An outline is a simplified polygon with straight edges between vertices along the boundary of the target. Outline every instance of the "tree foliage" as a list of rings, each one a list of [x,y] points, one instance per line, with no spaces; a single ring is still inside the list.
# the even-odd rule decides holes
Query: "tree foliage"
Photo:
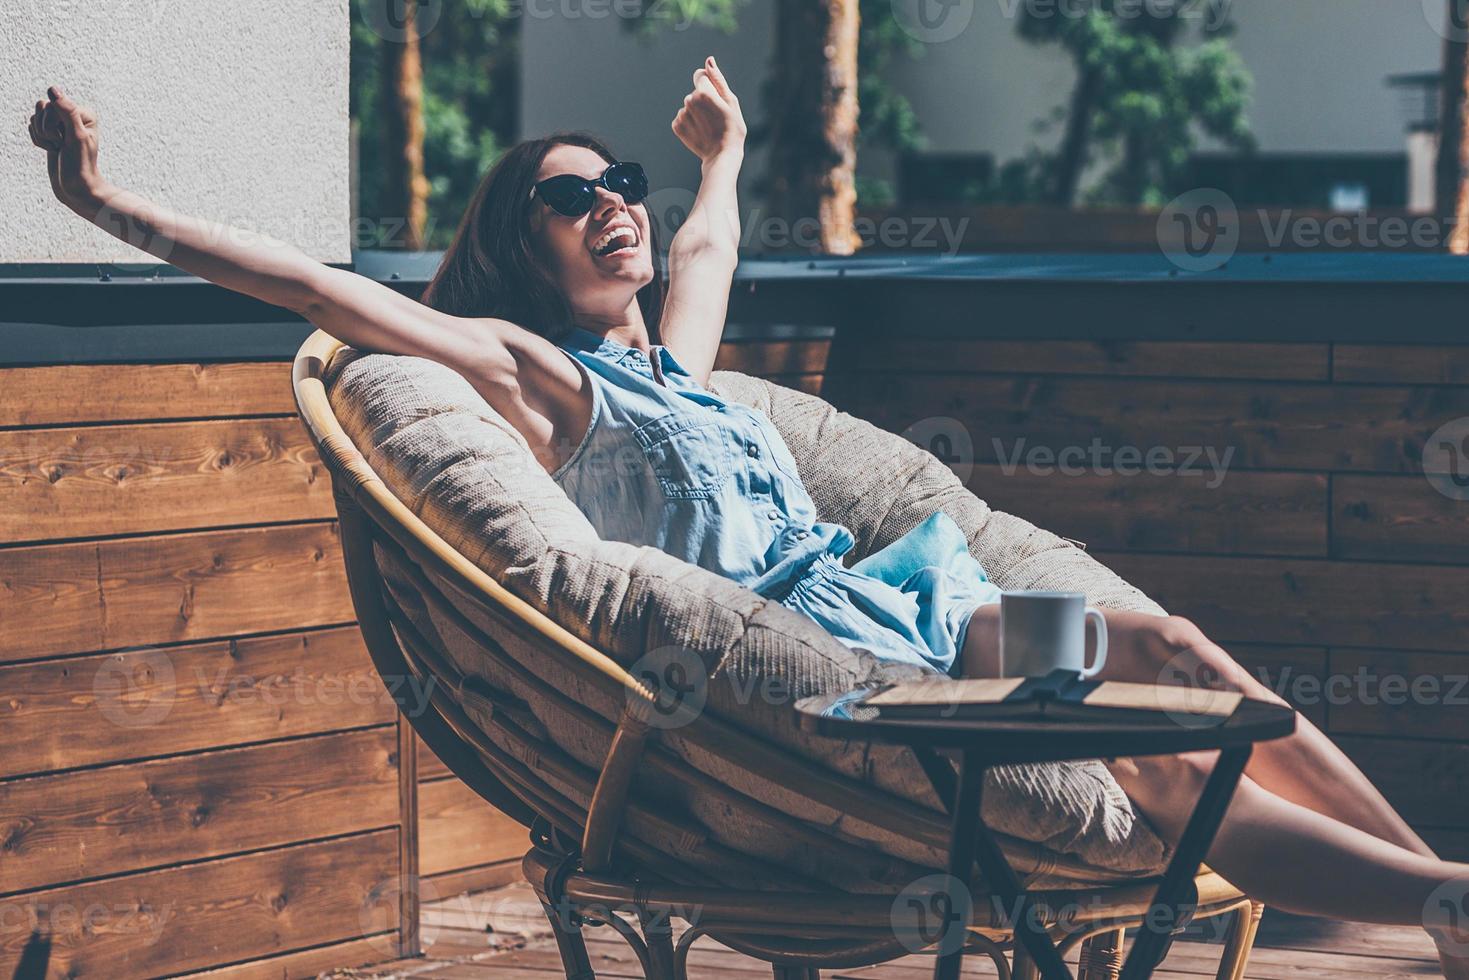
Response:
[[[514,0],[454,0],[420,7],[422,57],[425,169],[431,182],[426,238],[428,247],[441,248],[448,244],[480,178],[515,137],[518,124],[519,12]],[[359,207],[362,218],[356,243],[362,247],[402,247],[401,216],[385,214],[383,202],[392,199],[384,189],[384,84],[381,75],[380,45],[392,44],[373,29],[372,5],[381,6],[383,0],[353,0],[351,72],[351,113],[359,134]]]
[[[1061,46],[1076,66],[1077,82],[1069,104],[1061,114],[1066,129],[1059,150],[1034,158],[1036,182],[1055,203],[1072,204],[1083,169],[1095,163],[1109,167],[1089,196],[1091,203],[1159,204],[1177,194],[1200,131],[1240,150],[1253,147],[1246,115],[1251,85],[1250,74],[1228,40],[1233,28],[1226,3],[1187,0],[1074,0],[1062,6],[1022,5],[1018,29],[1021,36],[1034,44]],[[1196,26],[1204,38],[1197,44],[1182,43]]]

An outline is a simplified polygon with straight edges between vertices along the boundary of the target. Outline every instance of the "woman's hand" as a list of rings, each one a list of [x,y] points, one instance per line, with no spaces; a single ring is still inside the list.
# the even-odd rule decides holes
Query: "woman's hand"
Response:
[[[738,101],[713,58],[708,57],[703,67],[693,72],[693,89],[686,98],[671,125],[678,138],[705,164],[724,154],[742,155],[747,130]]]
[[[72,210],[83,211],[96,206],[104,186],[98,167],[99,131],[97,114],[90,109],[79,105],[57,87],[48,88],[48,101],[37,101],[28,131],[33,144],[47,152],[48,173],[55,197]]]

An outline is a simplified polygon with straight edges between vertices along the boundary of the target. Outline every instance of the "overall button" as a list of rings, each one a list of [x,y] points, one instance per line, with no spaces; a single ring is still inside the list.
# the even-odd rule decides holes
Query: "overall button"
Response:
[[[753,458],[758,458],[760,453],[757,444],[752,443],[747,446],[747,455]]]
[[[781,513],[778,509],[772,508],[767,513],[768,518],[773,521],[778,521],[781,517]]]
[[[807,530],[801,530],[794,533],[794,538],[798,540],[802,540],[809,537],[810,532]]]

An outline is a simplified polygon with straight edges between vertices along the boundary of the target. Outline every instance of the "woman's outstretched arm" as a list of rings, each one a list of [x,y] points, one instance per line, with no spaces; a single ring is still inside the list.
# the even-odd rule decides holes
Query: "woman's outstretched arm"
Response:
[[[732,277],[737,264],[740,229],[736,183],[743,160],[746,129],[738,101],[712,57],[693,74],[694,87],[673,122],[673,131],[701,161],[701,184],[693,206],[669,247],[669,285],[659,329],[660,337],[701,384],[706,383],[717,356],[725,322]]]
[[[230,289],[296,312],[339,339],[361,349],[434,358],[458,369],[494,375],[496,369],[513,370],[514,363],[495,338],[514,325],[492,320],[469,320],[440,313],[367,278],[317,262],[294,247],[260,234],[182,215],[104,180],[99,167],[99,128],[96,114],[53,86],[48,92],[49,101],[38,101],[30,125],[31,141],[47,151],[48,172],[54,193],[68,208],[116,237],[190,273]]]

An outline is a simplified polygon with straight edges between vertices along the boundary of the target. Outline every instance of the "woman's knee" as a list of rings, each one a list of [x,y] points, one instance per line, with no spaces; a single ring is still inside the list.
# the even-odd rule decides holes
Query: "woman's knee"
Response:
[[[1239,692],[1251,697],[1284,704],[1285,700],[1266,686],[1226,651],[1207,637],[1195,623],[1181,616],[1169,616],[1162,620],[1154,631],[1150,648],[1157,670],[1157,683]]]

